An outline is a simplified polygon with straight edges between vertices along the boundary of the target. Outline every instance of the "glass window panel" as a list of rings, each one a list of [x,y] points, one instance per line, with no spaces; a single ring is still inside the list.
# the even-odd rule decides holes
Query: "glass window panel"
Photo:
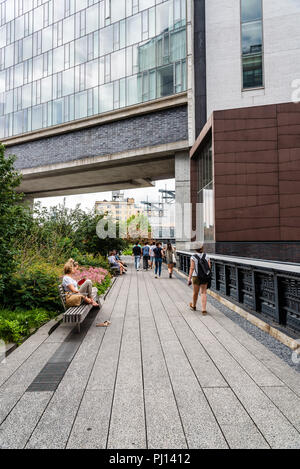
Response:
[[[243,57],[243,88],[245,89],[249,88],[262,87],[263,85],[263,75],[262,56],[252,56],[248,57]]]
[[[152,100],[156,98],[156,71],[154,70],[155,71],[151,71],[149,75],[149,99]]]
[[[13,110],[13,92],[12,90],[5,93],[5,108],[4,110],[5,114],[11,113]]]
[[[125,0],[111,0],[111,22],[113,23],[125,18],[126,14],[126,5]]]
[[[34,9],[34,31],[38,31],[38,30],[42,29],[43,25],[43,6],[39,6],[41,7]]]
[[[33,0],[23,0],[23,12],[25,13],[32,9],[33,4]]]
[[[186,57],[186,30],[184,26],[183,28],[175,30],[171,33],[170,38],[171,42],[170,47],[170,62],[174,62],[178,60],[183,59]]]
[[[86,78],[87,88],[94,88],[92,87],[98,86],[98,78],[99,68],[98,59],[93,61],[86,64]]]
[[[13,65],[14,61],[14,44],[10,44],[12,45],[6,47],[5,50],[5,68],[7,68]]]
[[[174,69],[173,65],[168,65],[170,66],[162,67],[157,70],[157,75],[158,97],[161,97],[168,96],[174,93]]]
[[[23,60],[26,60],[32,57],[32,36],[30,36],[23,39]]]
[[[32,109],[32,130],[36,130],[37,129],[42,128],[42,106],[40,105],[38,106],[34,106]]]
[[[95,4],[95,5],[87,9],[86,14],[86,33],[88,34],[91,32],[96,31],[99,27],[99,4]]]
[[[0,93],[4,92],[5,90],[5,86],[6,82],[5,77],[5,71],[1,71],[3,72],[0,72]]]
[[[42,56],[38,56],[33,59],[33,80],[37,80],[43,77],[43,58]]]
[[[157,6],[156,11],[156,35],[160,34],[165,31],[172,29],[173,25],[173,1],[168,0],[170,1],[168,1]]]
[[[74,20],[74,16],[73,16],[66,18],[63,22],[63,43],[65,44],[71,41],[75,38],[75,29],[74,31],[75,25]]]
[[[242,22],[254,21],[262,18],[262,0],[241,0],[241,10]]]
[[[64,16],[64,1],[60,0],[53,0],[53,21],[56,22],[61,20]]]
[[[153,39],[152,40],[138,47],[138,66],[139,72],[141,71],[148,70],[155,67],[156,63],[156,41],[157,40]]]
[[[6,22],[8,22],[14,19],[14,2],[11,0],[10,0],[6,2]]]
[[[48,77],[41,80],[41,102],[43,103],[51,100],[52,98],[52,77]]]
[[[109,83],[100,87],[100,101],[99,99],[100,105],[100,112],[107,112],[113,109],[113,83]]]
[[[155,0],[139,0],[139,10],[141,11],[145,9],[149,8],[155,5]]]
[[[24,37],[24,16],[21,16],[15,20],[15,40],[18,40]]]
[[[74,77],[74,69],[70,69],[68,70],[63,72],[62,75],[62,95],[65,96],[74,93],[74,82],[75,84]]]
[[[53,73],[56,73],[63,70],[64,68],[64,45],[53,50]]]
[[[14,135],[23,133],[23,111],[19,111],[21,112],[15,112],[14,115],[13,131]]]
[[[43,29],[42,34],[42,51],[45,52],[51,49],[52,49],[53,35],[53,30],[52,26]]]
[[[84,92],[76,94],[75,97],[75,119],[78,119],[82,118],[87,117],[87,93],[85,90]]]
[[[257,21],[259,22],[247,23],[242,25],[242,51],[244,55],[247,54],[260,53],[262,50],[262,26],[261,21]]]
[[[6,44],[6,26],[4,26],[0,28],[0,46],[1,48],[5,46]]]
[[[86,9],[88,6],[88,1],[86,0],[76,0],[76,11],[83,10],[81,9]]]
[[[121,78],[125,76],[126,72],[125,49],[123,49],[123,50],[116,52],[111,55],[111,80],[116,80]]]
[[[100,30],[100,56],[113,52],[114,37],[113,32],[114,32],[113,25]]]
[[[127,45],[131,45],[140,42],[142,38],[141,35],[141,14],[139,14],[127,19],[127,24],[126,22],[127,30]]]
[[[83,63],[87,61],[87,37],[83,37],[75,41],[75,65],[77,65]]]
[[[133,75],[135,76],[128,77],[127,80],[127,104],[128,106],[136,104],[138,101],[138,86],[137,75]]]
[[[53,125],[57,125],[63,123],[63,115],[64,103],[64,99],[61,99],[53,101],[53,109],[52,113]]]
[[[21,64],[16,66],[15,65],[14,74],[14,87],[18,87],[23,85],[23,64]]]
[[[28,84],[28,85],[23,86],[22,91],[22,107],[23,109],[28,107],[32,105],[31,93],[32,91],[32,84]]]

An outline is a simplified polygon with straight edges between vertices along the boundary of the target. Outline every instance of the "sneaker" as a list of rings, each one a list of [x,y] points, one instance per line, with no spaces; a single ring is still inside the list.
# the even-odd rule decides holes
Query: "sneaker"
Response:
[[[156,274],[155,276],[156,280],[158,277]]]

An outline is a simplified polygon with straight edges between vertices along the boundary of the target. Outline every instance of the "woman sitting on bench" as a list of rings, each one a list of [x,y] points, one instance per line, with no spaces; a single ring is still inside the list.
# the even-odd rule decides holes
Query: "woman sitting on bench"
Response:
[[[89,279],[84,282],[79,288],[76,280],[71,277],[76,273],[76,269],[73,262],[68,262],[64,267],[64,275],[62,283],[64,290],[66,293],[66,306],[69,307],[80,306],[81,303],[84,302],[88,304],[92,304],[94,306],[99,306],[97,302],[93,300],[92,293],[92,283]]]

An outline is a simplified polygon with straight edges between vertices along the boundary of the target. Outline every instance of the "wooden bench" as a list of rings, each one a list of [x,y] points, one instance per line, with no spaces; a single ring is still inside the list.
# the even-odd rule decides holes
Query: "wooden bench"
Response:
[[[84,303],[77,307],[73,307],[67,308],[66,303],[66,294],[62,285],[59,285],[59,292],[60,296],[65,312],[63,316],[63,322],[77,326],[78,332],[80,332],[80,326],[90,311],[94,306],[89,304]],[[93,288],[93,299],[99,303],[99,307],[101,307],[99,299],[98,294],[97,288]]]
[[[113,264],[108,265],[110,266],[110,270],[111,270],[113,275],[116,276],[120,275],[120,271],[119,267],[115,266],[113,266]]]

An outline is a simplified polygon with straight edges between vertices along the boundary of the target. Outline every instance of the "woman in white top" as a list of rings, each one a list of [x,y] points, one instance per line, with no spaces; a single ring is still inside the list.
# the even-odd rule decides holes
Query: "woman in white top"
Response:
[[[205,256],[210,270],[211,268],[211,264],[209,259],[204,253],[203,246],[199,247],[195,249],[197,253],[191,257],[190,268],[188,283],[189,285],[193,284],[193,301],[190,305],[190,308],[195,312],[199,294],[199,291],[201,295],[202,311],[203,316],[207,314],[206,308],[207,306],[207,294],[208,282],[207,277],[204,273],[199,265],[199,259]]]
[[[92,297],[92,283],[89,279],[84,282],[79,289],[77,282],[73,277],[76,272],[76,268],[72,262],[68,262],[64,267],[64,275],[62,283],[64,290],[66,293],[66,305],[70,304],[75,301],[76,303],[76,298],[71,298],[76,295],[77,299],[79,297],[81,301],[78,300],[78,307],[83,300],[86,303],[91,304],[94,306],[99,306],[97,302],[96,303]]]

